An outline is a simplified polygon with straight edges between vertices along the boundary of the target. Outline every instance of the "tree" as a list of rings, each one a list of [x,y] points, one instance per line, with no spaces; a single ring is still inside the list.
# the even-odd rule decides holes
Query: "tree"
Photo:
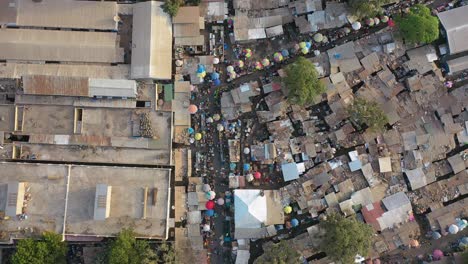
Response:
[[[388,122],[388,118],[376,102],[367,101],[361,98],[358,98],[354,100],[353,104],[348,107],[348,111],[351,120],[359,125],[367,124],[367,125],[371,131],[379,132],[383,130],[385,126]]]
[[[288,98],[291,103],[302,105],[310,103],[314,103],[315,98],[319,95],[325,92],[325,87],[323,83],[318,79],[318,74],[313,63],[303,57],[299,57],[294,63],[288,65],[285,70],[287,75],[284,79],[284,82],[289,90],[288,94]]]
[[[182,3],[182,0],[165,0],[165,2],[162,6],[163,10],[172,17],[176,16],[180,7]]]
[[[58,234],[50,232],[45,232],[42,237],[42,240],[38,241],[30,238],[20,240],[17,246],[16,251],[13,255],[11,261],[14,264],[59,264],[66,263],[66,259],[67,247],[66,243],[62,242],[62,236]]]
[[[328,257],[336,261],[341,261],[341,263],[354,263],[355,256],[358,254],[365,257],[367,256],[371,245],[371,241],[373,234],[373,230],[369,225],[359,222],[353,218],[344,218],[343,216],[336,214],[332,214],[319,224],[321,229],[325,230],[325,234],[322,238],[322,242],[320,245],[320,250],[326,253]]]
[[[158,263],[158,257],[154,251],[150,247],[148,242],[144,240],[136,240],[135,234],[132,230],[128,229],[123,229],[119,234],[115,240],[111,242],[107,250],[107,263],[112,264],[149,264]]]
[[[354,15],[360,19],[367,17],[373,17],[379,14],[382,10],[381,5],[385,3],[384,2],[383,0],[351,0],[350,3],[351,8],[353,15]]]
[[[263,255],[262,255],[254,261],[254,264],[280,264],[284,263],[291,264],[298,264],[302,263],[300,260],[300,254],[295,250],[291,247],[289,243],[283,240],[280,243],[272,245],[266,249]]]
[[[429,8],[421,4],[417,4],[410,8],[409,13],[400,16],[396,18],[397,25],[402,36],[408,43],[416,44],[421,43],[430,43],[438,39],[439,35],[439,22],[437,18],[431,15],[431,12]]]

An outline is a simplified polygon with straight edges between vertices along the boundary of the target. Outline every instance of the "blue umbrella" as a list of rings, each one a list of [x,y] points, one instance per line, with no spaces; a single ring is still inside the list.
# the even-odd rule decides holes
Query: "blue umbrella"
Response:
[[[237,165],[238,164],[232,163],[230,164],[230,168],[232,171],[236,169]]]
[[[306,42],[306,46],[309,50],[311,47],[311,42]]]
[[[198,66],[197,73],[200,73],[205,72],[205,67],[203,65],[199,64]]]
[[[187,130],[189,134],[192,134],[196,131],[191,127],[189,127]]]
[[[441,234],[438,232],[433,232],[432,234],[432,238],[436,240],[440,238],[441,238]]]
[[[221,81],[219,79],[215,79],[213,82],[215,86],[219,86],[221,83]]]
[[[211,75],[211,79],[214,80],[220,79],[219,78],[219,73],[215,72],[214,71]]]
[[[281,52],[284,57],[290,56],[289,55],[289,51],[285,49],[283,49],[282,52]]]
[[[243,167],[244,171],[248,171],[250,168],[250,164],[246,163],[243,165]]]
[[[298,220],[294,218],[294,219],[291,220],[291,224],[294,228],[295,227],[299,225],[299,221]]]
[[[214,210],[210,209],[211,210],[207,210],[205,213],[205,215],[210,217],[214,216]]]

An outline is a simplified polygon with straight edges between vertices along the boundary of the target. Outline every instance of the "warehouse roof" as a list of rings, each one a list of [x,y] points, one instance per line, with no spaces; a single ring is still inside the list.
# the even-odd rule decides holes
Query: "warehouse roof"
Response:
[[[135,79],[171,79],[172,69],[172,25],[169,17],[160,6],[164,3],[162,2],[144,2],[135,4],[134,7],[132,40],[131,77]]]
[[[466,44],[466,39],[468,39],[468,22],[466,19],[466,15],[468,12],[468,6],[464,6],[456,8],[437,14],[440,20],[446,31],[450,53],[453,54],[461,52],[468,50],[468,46]]]
[[[44,61],[77,62],[117,63],[123,62],[123,49],[117,46],[117,34],[109,32],[94,32],[72,31],[48,30],[20,29],[5,28],[0,30],[0,59],[5,60]]]

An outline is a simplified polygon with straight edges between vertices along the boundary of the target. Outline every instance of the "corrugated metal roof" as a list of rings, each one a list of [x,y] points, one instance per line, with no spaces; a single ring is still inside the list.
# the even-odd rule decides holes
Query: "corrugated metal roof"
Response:
[[[15,23],[16,23],[17,12],[17,8],[16,1],[14,0],[0,0],[0,24]]]
[[[164,3],[158,2],[142,2],[134,5],[132,40],[133,44],[132,50],[131,67],[131,77],[135,79],[143,79],[147,78],[154,79],[171,79],[172,69],[172,25],[169,17],[160,6]]]
[[[89,92],[88,87],[88,78],[84,77],[76,77],[72,78],[70,77],[56,76],[34,75],[28,76],[23,76],[23,89],[25,94],[42,95],[48,95],[71,96],[83,96],[87,97]]]
[[[199,21],[200,14],[200,10],[199,6],[187,6],[183,7],[180,7],[178,11],[176,16],[172,18],[172,22],[175,24],[198,23]]]
[[[467,18],[468,10],[468,6],[463,6],[443,12],[438,14],[438,16],[447,33],[447,37],[450,51],[451,54],[462,52],[468,50],[468,45],[466,45],[466,39],[468,39],[468,22]]]
[[[19,29],[4,28],[0,30],[0,59],[7,60],[42,61],[83,62],[118,63],[123,61],[123,49],[117,46],[117,34],[109,32],[93,32],[71,31],[49,30]]]
[[[461,57],[448,61],[447,64],[450,73],[454,73],[468,69],[468,56],[463,56],[465,57]]]
[[[52,27],[69,28],[98,29],[106,29],[110,30],[117,29],[117,24],[114,20],[114,16],[117,15],[117,2],[111,2],[85,1],[63,0],[43,0],[39,2],[28,0],[17,0],[17,15],[16,24],[22,26]]]
[[[137,86],[135,80],[126,80],[104,79],[89,79],[89,97],[113,97],[132,98],[136,98],[137,94]]]

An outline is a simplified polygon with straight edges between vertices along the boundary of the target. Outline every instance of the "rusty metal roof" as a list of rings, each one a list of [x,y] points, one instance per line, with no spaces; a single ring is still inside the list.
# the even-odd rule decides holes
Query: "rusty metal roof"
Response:
[[[88,78],[84,77],[71,77],[57,76],[35,75],[30,75],[26,76],[23,76],[23,89],[25,94],[42,95],[48,95],[71,96],[78,96],[89,97],[89,89]]]

